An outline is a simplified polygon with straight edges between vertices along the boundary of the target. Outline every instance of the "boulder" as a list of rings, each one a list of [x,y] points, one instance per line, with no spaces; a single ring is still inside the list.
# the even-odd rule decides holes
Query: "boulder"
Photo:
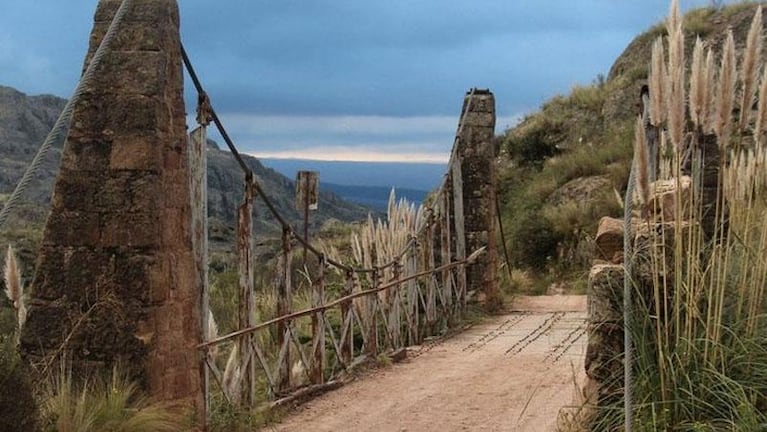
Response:
[[[688,213],[691,200],[692,179],[688,176],[681,176],[677,182],[677,178],[663,180],[659,180],[650,184],[651,196],[647,207],[650,214],[661,221],[666,222],[674,221],[676,217],[677,199],[677,195],[679,195],[679,203],[681,203],[681,214],[683,218]]]

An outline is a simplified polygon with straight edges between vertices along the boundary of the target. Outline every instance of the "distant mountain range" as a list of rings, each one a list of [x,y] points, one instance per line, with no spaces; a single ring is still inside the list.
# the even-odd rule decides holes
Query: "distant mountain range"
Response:
[[[393,187],[398,198],[406,198],[410,201],[418,203],[422,202],[430,191],[436,188],[442,179],[446,169],[446,164],[425,163],[325,161],[298,159],[277,159],[265,158],[259,160],[266,166],[290,178],[294,178],[298,170],[319,171],[320,189],[332,191],[347,200],[366,205],[379,210],[385,210],[390,192]]]
[[[361,204],[382,212],[386,210],[392,188],[383,186],[365,186],[343,185],[332,183],[320,182],[320,188],[334,193],[340,196],[346,200]],[[402,188],[394,188],[397,199],[404,198],[413,203],[422,203],[428,195],[428,191]]]
[[[57,118],[66,101],[54,96],[28,96],[12,88],[0,86],[0,204],[8,197]],[[209,212],[211,219],[211,239],[231,239],[231,228],[234,224],[236,207],[242,199],[244,179],[239,167],[230,153],[222,150],[213,141],[208,142],[208,182]],[[26,227],[32,224],[41,224],[47,215],[54,180],[57,174],[63,142],[59,144],[45,160],[38,175],[27,190],[24,206],[16,216],[17,222]],[[274,170],[265,167],[254,157],[246,156],[245,160],[282,214],[291,221],[298,222],[301,218],[294,204],[295,185],[293,181]],[[370,208],[344,200],[329,189],[320,194],[319,210],[313,214],[312,220],[315,228],[331,218],[347,222],[365,219]],[[268,216],[268,212],[261,200],[256,200],[256,232],[279,232],[277,221]]]

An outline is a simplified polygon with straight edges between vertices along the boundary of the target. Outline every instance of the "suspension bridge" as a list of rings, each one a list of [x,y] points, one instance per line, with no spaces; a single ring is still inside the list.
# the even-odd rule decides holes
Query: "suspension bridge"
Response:
[[[236,148],[180,39],[178,7],[173,0],[100,0],[84,74],[54,128],[0,214],[0,228],[48,150],[68,131],[34,279],[28,317],[19,345],[26,359],[45,372],[64,354],[80,369],[123,362],[154,398],[184,402],[195,408],[204,426],[215,400],[249,409],[283,404],[342,386],[357,366],[386,358],[411,360],[325,396],[279,427],[283,430],[482,430],[542,430],[571,399],[574,378],[581,376],[586,316],[582,299],[528,308],[463,328],[470,303],[497,313],[501,308],[497,276],[494,95],[488,90],[471,89],[465,95],[448,167],[440,188],[407,224],[404,243],[397,250],[377,251],[367,267],[348,257],[335,257],[300,234],[280,212]],[[238,268],[237,329],[221,336],[212,332],[209,287],[206,164],[207,128],[216,127],[240,167],[245,191],[238,209],[236,245]],[[276,312],[265,319],[256,307],[266,289],[256,286],[253,222],[255,201],[260,200],[282,227],[271,292],[276,293]],[[197,129],[187,134],[183,90],[184,67],[198,93]],[[305,248],[309,254],[303,268],[293,263],[296,248]],[[311,307],[296,309],[293,302],[298,294],[311,296]]]

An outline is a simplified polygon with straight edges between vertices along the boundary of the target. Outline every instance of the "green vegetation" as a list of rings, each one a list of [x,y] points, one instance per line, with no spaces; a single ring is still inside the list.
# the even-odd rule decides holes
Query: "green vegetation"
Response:
[[[764,124],[759,122],[767,113],[767,74],[756,87],[758,74],[747,72],[748,65],[764,65],[755,44],[763,35],[761,15],[757,15],[739,67],[728,59],[735,59],[733,34],[728,35],[723,47],[721,67],[716,75],[706,73],[707,64],[694,60],[687,67],[683,56],[668,57],[668,70],[689,71],[690,95],[687,100],[683,92],[672,93],[667,103],[661,100],[651,113],[654,124],[667,134],[673,149],[665,163],[677,190],[681,190],[683,138],[707,133],[715,137],[722,156],[707,163],[720,169],[715,194],[707,194],[699,182],[695,184],[696,191],[676,193],[673,213],[665,214],[656,207],[657,202],[643,198],[651,215],[642,222],[647,227],[635,242],[634,269],[634,306],[631,331],[635,345],[634,365],[634,430],[745,431],[765,430],[767,422],[767,307],[764,300],[767,287],[767,229],[763,221],[767,213],[767,178],[763,171],[766,141]],[[619,399],[597,412],[591,430],[621,430],[623,423],[623,400]],[[725,91],[714,97],[711,88],[760,88],[756,94],[742,99],[733,91]],[[755,117],[730,115],[716,118],[712,112],[737,113],[740,106],[759,106]],[[673,89],[676,78],[659,74],[654,70],[653,75],[663,82],[649,84]],[[698,168],[703,161],[693,159],[692,178],[707,179],[711,172]],[[681,29],[669,18],[670,46],[681,38]],[[640,191],[652,189],[641,180],[648,167],[638,162]],[[676,122],[687,114],[693,114],[689,122]],[[644,138],[637,138],[639,153]],[[707,228],[708,217],[712,220],[712,229]]]
[[[592,86],[576,86],[568,97],[558,96],[544,105],[539,112],[530,115],[514,128],[506,131],[501,146],[501,159],[506,161],[499,173],[499,195],[502,217],[507,236],[507,245],[514,270],[527,274],[529,283],[513,285],[529,293],[545,293],[548,285],[555,281],[565,282],[572,289],[584,287],[592,251],[598,218],[605,215],[617,216],[621,210],[615,193],[626,188],[631,154],[631,120],[608,118],[604,114],[609,95],[628,85],[626,78],[620,77],[606,82],[599,77]]]

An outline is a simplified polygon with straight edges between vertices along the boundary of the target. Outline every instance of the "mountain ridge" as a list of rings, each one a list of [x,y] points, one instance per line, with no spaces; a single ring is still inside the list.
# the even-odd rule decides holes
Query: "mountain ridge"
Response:
[[[52,95],[29,95],[10,87],[0,85],[0,202],[4,201],[12,191],[66,103],[66,100]],[[234,226],[236,208],[241,200],[244,189],[244,178],[239,167],[230,153],[209,142],[208,149],[208,201],[212,230]],[[14,219],[14,225],[21,223],[25,226],[31,223],[41,225],[46,217],[62,151],[63,142],[59,142],[43,161],[40,171],[28,188],[19,214]],[[291,222],[298,222],[301,218],[294,205],[294,182],[274,170],[265,167],[254,157],[243,155],[245,162],[255,173],[258,181],[269,194],[278,211]],[[370,209],[361,205],[347,202],[334,193],[320,192],[320,210],[314,214],[313,221],[316,228],[329,219],[336,219],[347,222],[365,219]],[[272,218],[262,200],[256,199],[256,231],[279,232],[278,222]]]

